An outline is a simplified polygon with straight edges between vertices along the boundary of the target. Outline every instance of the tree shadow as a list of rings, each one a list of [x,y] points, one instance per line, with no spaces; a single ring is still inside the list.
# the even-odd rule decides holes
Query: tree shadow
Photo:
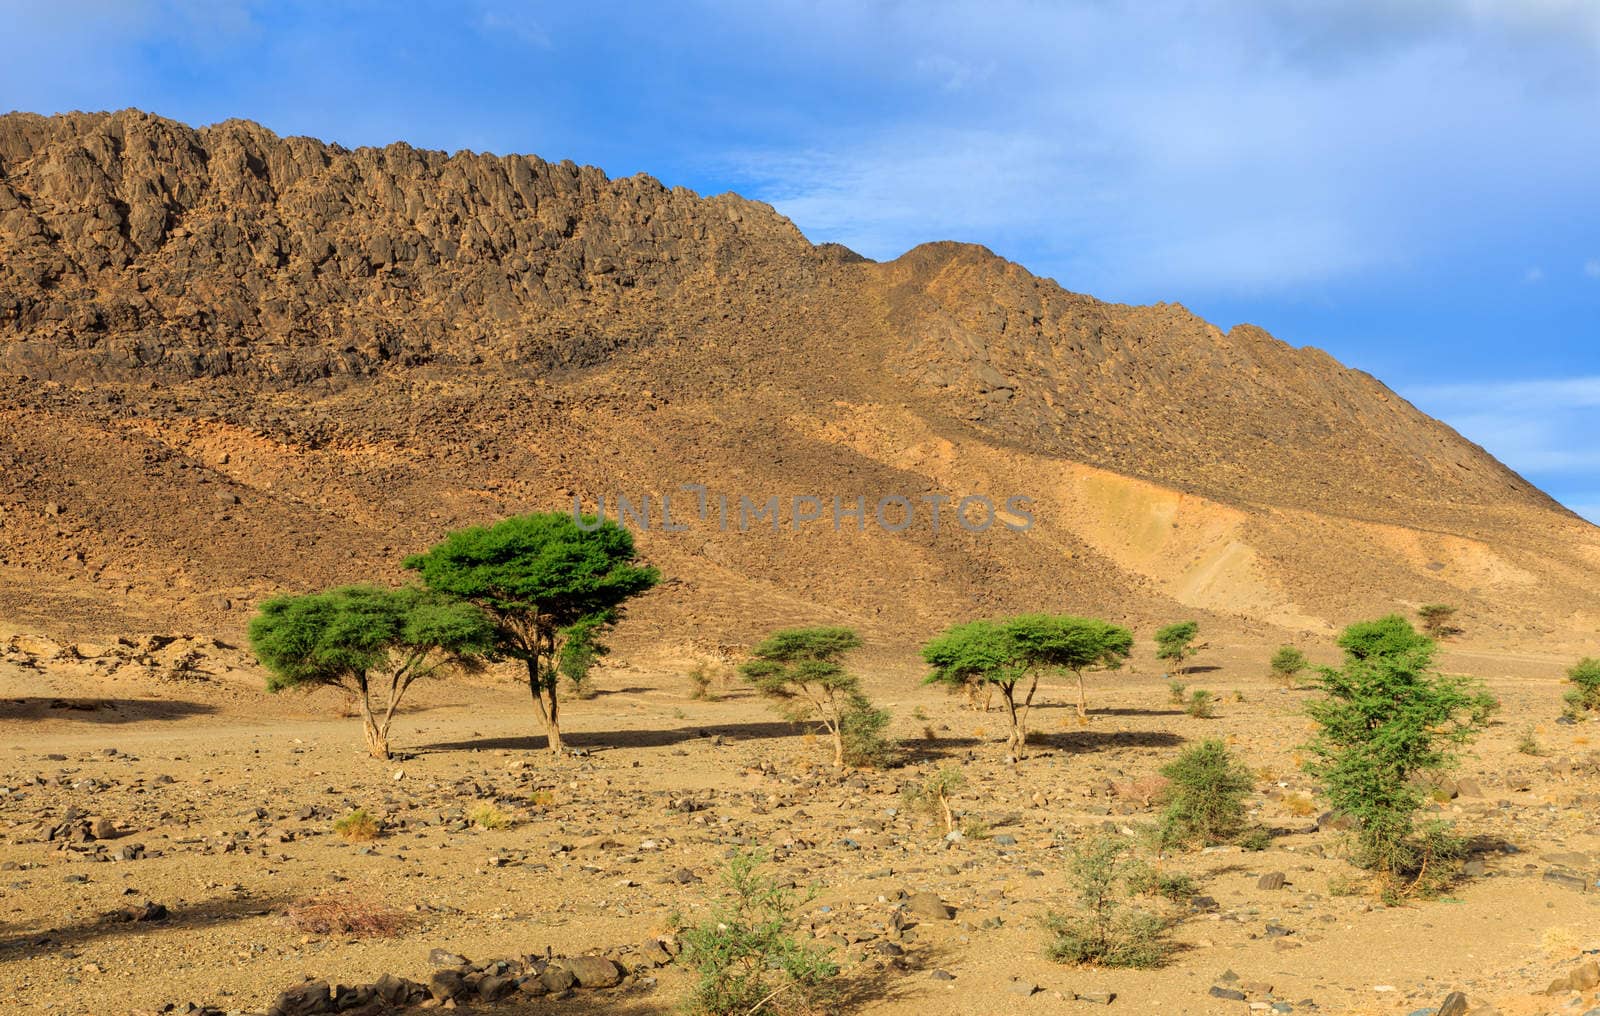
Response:
[[[76,948],[103,938],[122,936],[141,938],[183,929],[212,925],[224,921],[242,920],[270,913],[286,902],[282,897],[263,898],[227,896],[172,910],[167,918],[157,921],[117,921],[109,914],[68,926],[37,932],[13,934],[0,940],[0,964],[37,958]]]
[[[0,698],[0,720],[38,720],[50,718],[60,718],[92,723],[118,724],[157,720],[173,720],[185,717],[216,713],[216,707],[207,704],[180,700],[154,700],[48,697]]]
[[[1035,747],[1050,748],[1077,753],[1112,748],[1167,748],[1180,746],[1188,742],[1187,738],[1171,733],[1159,731],[1106,731],[1080,730],[1058,733],[1036,732],[1030,733],[1029,745]]]
[[[1184,715],[1184,710],[1179,708],[1161,709],[1153,709],[1126,707],[1090,709],[1090,718],[1097,715],[1110,716],[1173,716]]]
[[[782,721],[755,722],[700,725],[669,729],[653,729],[598,732],[591,731],[563,732],[563,742],[566,746],[591,751],[601,751],[620,748],[661,747],[720,736],[740,740],[803,736],[808,726]],[[409,749],[418,754],[471,750],[548,750],[548,741],[544,734],[490,738],[428,744]]]

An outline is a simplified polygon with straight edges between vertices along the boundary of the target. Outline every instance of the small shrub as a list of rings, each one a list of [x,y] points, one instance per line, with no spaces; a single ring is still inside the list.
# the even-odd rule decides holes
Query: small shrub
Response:
[[[942,823],[947,834],[955,829],[956,824],[950,801],[956,791],[965,785],[965,777],[959,769],[949,767],[938,770],[919,783],[908,783],[901,788],[902,802],[907,813],[926,815],[930,820]]]
[[[363,809],[356,809],[333,823],[333,831],[342,838],[351,841],[369,841],[376,838],[381,830],[380,822]]]
[[[1565,713],[1572,718],[1582,718],[1586,712],[1600,712],[1600,659],[1584,658],[1567,671],[1567,682],[1574,686],[1564,695]]]
[[[554,805],[554,794],[553,790],[547,789],[534,790],[529,794],[528,799],[530,806],[544,808],[548,808]]]
[[[1252,826],[1238,836],[1235,840],[1243,850],[1254,852],[1262,851],[1271,845],[1272,835],[1270,831],[1261,826]]]
[[[1130,871],[1127,877],[1127,887],[1130,892],[1137,895],[1159,896],[1174,902],[1184,902],[1197,894],[1198,887],[1194,879],[1187,874],[1174,872],[1162,872],[1147,864],[1136,862],[1130,865]]]
[[[1279,648],[1272,658],[1269,665],[1275,679],[1285,687],[1292,687],[1298,674],[1307,668],[1309,661],[1302,651],[1292,646],[1284,645]]]
[[[920,723],[924,723],[928,722],[929,718],[921,706],[913,707],[911,715],[913,719]]]
[[[964,839],[981,840],[988,839],[991,834],[991,828],[988,823],[974,815],[965,819],[961,825],[961,832]]]
[[[1068,872],[1078,898],[1078,907],[1069,912],[1047,912],[1042,923],[1053,937],[1046,952],[1056,962],[1084,965],[1094,964],[1112,967],[1153,968],[1162,965],[1170,952],[1167,923],[1162,917],[1128,906],[1126,881],[1133,863],[1125,858],[1128,846],[1104,833],[1071,849]]]
[[[1530,725],[1524,728],[1516,745],[1516,751],[1522,754],[1537,757],[1545,754],[1545,750],[1536,738],[1534,728]]]
[[[756,874],[762,855],[740,851],[731,856],[724,878],[729,893],[703,924],[678,930],[684,948],[679,961],[698,976],[686,1006],[689,1012],[706,1016],[751,1016],[815,1010],[825,1003],[830,980],[840,971],[824,947],[799,941],[796,896],[773,880]]]
[[[713,688],[713,683],[719,683],[721,674],[718,669],[709,664],[703,662],[698,664],[688,672],[688,678],[691,684],[690,697],[696,700],[715,701],[719,698],[718,694]]]
[[[467,814],[467,821],[475,827],[487,830],[495,830],[509,827],[512,823],[512,818],[500,809],[492,802],[481,802],[470,810]]]
[[[1487,725],[1494,714],[1500,710],[1501,706],[1500,700],[1486,690],[1480,690],[1473,695],[1469,704],[1468,709],[1470,722],[1476,727],[1482,727]]]
[[[1185,707],[1187,714],[1192,717],[1206,719],[1215,718],[1214,696],[1212,692],[1200,688],[1191,693]]]
[[[1170,845],[1213,845],[1225,842],[1238,835],[1246,826],[1244,800],[1253,788],[1253,779],[1247,768],[1234,758],[1222,741],[1210,739],[1185,752],[1160,771],[1170,782],[1164,794],[1164,806],[1160,819],[1163,843]]]
[[[294,902],[284,911],[289,923],[297,930],[305,934],[365,937],[390,937],[399,933],[408,922],[405,915],[384,905],[347,894],[325,894]]]
[[[1170,681],[1168,685],[1169,701],[1175,705],[1181,705],[1185,704],[1187,687],[1185,684],[1174,679]]]
[[[887,710],[874,708],[864,695],[853,696],[840,716],[840,736],[843,746],[843,758],[846,765],[865,768],[882,768],[894,761],[896,754],[895,745],[883,735],[891,721],[891,715]]]

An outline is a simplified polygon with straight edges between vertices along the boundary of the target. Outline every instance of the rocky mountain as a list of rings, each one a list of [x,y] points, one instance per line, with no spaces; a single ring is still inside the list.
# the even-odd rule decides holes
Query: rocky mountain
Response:
[[[1600,532],[1371,377],[1246,325],[1223,332],[1176,305],[1118,306],[1068,291],[976,246],[934,242],[880,264],[833,245],[814,246],[769,206],[522,156],[339,147],[233,120],[198,130],[142,112],[0,116],[0,559],[0,619],[68,633],[182,623],[236,633],[262,594],[372,576],[398,579],[397,559],[454,526],[516,511],[650,497],[657,526],[639,544],[672,580],[635,610],[629,638],[682,653],[716,654],[774,624],[821,617],[852,624],[895,653],[953,618],[1028,607],[1104,614],[1141,626],[1192,614],[1239,637],[1275,639],[1322,632],[1355,616],[1438,600],[1458,604],[1470,639],[1581,645],[1599,623]],[[1034,523],[1003,511],[980,533],[951,514],[967,495],[1021,498]],[[781,520],[738,526],[740,494],[757,507],[778,496]],[[677,532],[659,530],[662,494],[671,494]],[[865,528],[832,511],[865,498]]]

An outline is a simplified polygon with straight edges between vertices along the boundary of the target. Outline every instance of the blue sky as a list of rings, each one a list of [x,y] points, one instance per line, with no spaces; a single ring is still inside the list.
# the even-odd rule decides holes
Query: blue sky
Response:
[[[815,241],[835,240],[882,259],[932,238],[980,242],[1071,289],[1126,302],[1180,301],[1224,327],[1247,321],[1375,374],[1588,517],[1600,520],[1600,4],[1592,0],[1246,0],[1049,3],[834,0],[585,4],[467,0],[462,3],[0,0],[0,34],[27,41],[0,61],[0,107],[44,112],[135,106],[200,125],[235,116],[353,146],[402,139],[423,147],[519,152],[596,164],[615,176],[642,172],[707,193],[731,190],[772,202]]]

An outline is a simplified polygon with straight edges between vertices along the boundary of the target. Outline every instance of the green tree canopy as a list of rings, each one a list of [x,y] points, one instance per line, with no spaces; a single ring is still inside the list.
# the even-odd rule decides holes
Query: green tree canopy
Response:
[[[1158,630],[1155,634],[1158,659],[1171,660],[1186,673],[1187,669],[1185,661],[1196,654],[1200,647],[1193,644],[1198,632],[1198,623],[1192,620],[1170,624]]]
[[[1099,620],[1058,615],[1028,614],[1005,621],[980,620],[953,626],[923,647],[923,660],[933,669],[924,681],[958,687],[987,682],[1002,691],[1012,727],[1008,747],[1011,758],[1022,758],[1026,739],[1026,720],[1041,674],[1052,671],[1071,671],[1079,677],[1079,715],[1086,714],[1082,673],[1091,667],[1118,668],[1132,650],[1132,634],[1125,629]],[[1020,703],[1017,697],[1018,688],[1024,689]]]
[[[1468,741],[1483,723],[1483,696],[1480,685],[1470,678],[1433,671],[1434,642],[1417,634],[1403,618],[1393,616],[1349,626],[1337,641],[1346,651],[1342,669],[1322,668],[1318,682],[1323,697],[1308,704],[1308,713],[1321,729],[1309,746],[1313,757],[1306,769],[1321,780],[1333,809],[1359,819],[1357,862],[1391,876],[1426,865],[1426,856],[1413,838],[1416,813],[1424,801],[1420,778],[1442,771],[1453,762],[1452,746]]]
[[[262,603],[247,632],[257,659],[269,670],[268,689],[275,692],[288,688],[339,687],[351,693],[361,706],[366,747],[375,758],[390,758],[388,735],[391,722],[407,689],[416,680],[450,666],[474,666],[492,650],[495,625],[478,607],[418,588],[386,589],[369,586],[347,586],[319,593],[279,596]],[[384,701],[375,707],[373,691]]]
[[[428,588],[478,604],[495,620],[497,652],[526,664],[530,692],[544,723],[551,752],[561,753],[558,686],[566,644],[576,636],[581,646],[565,657],[567,673],[582,672],[605,649],[598,636],[617,622],[624,602],[658,584],[660,572],[637,561],[631,533],[612,522],[590,519],[581,527],[570,513],[554,512],[511,517],[489,526],[476,526],[453,532],[427,552],[406,558],[405,567],[418,571]]]
[[[821,721],[829,732],[834,748],[834,766],[845,765],[844,722],[853,711],[866,707],[857,677],[846,671],[841,661],[846,653],[861,646],[861,640],[853,630],[841,627],[798,627],[775,631],[751,650],[751,659],[740,666],[741,676],[763,696],[775,701],[786,716],[797,723],[813,718]]]
[[[1350,659],[1363,660],[1379,656],[1398,656],[1413,652],[1425,652],[1424,665],[1431,660],[1435,645],[1433,641],[1420,633],[1403,616],[1391,614],[1379,619],[1351,624],[1341,634],[1336,643]]]

